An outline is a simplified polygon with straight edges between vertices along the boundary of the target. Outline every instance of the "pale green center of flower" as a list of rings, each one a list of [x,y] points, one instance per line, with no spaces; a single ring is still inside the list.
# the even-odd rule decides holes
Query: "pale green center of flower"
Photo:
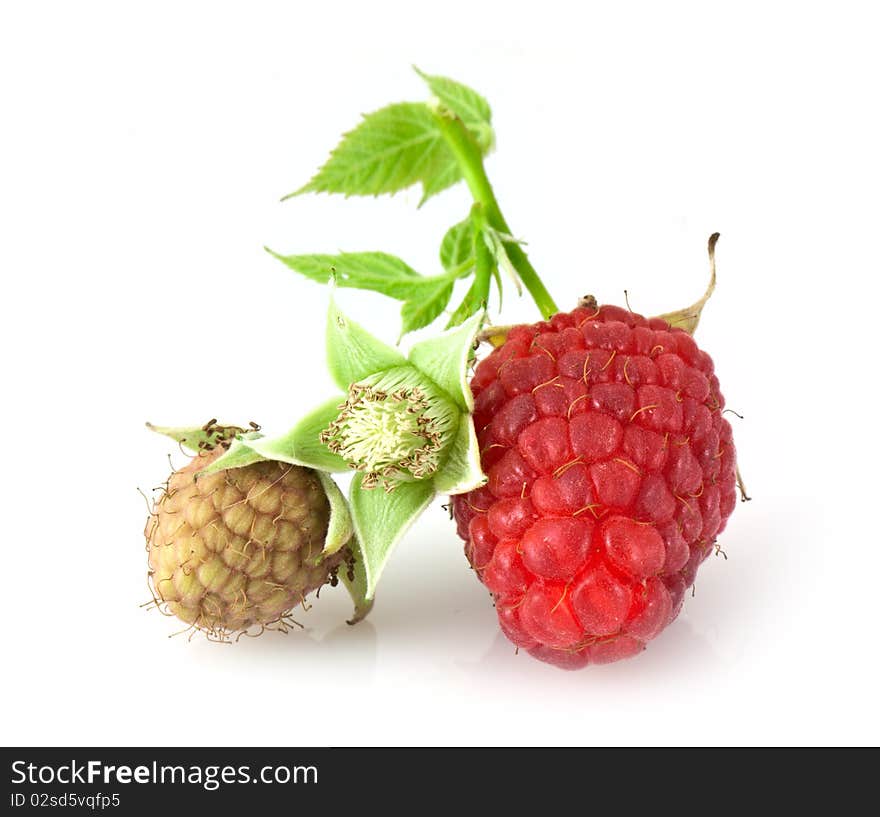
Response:
[[[405,458],[415,449],[423,447],[430,435],[428,425],[419,414],[419,409],[423,408],[423,394],[417,390],[397,392],[379,400],[366,395],[349,407],[345,431],[338,451],[345,459],[362,463],[369,470],[380,470]]]
[[[364,472],[363,487],[372,489],[381,483],[390,492],[398,483],[429,477],[439,468],[446,444],[451,440],[458,421],[458,412],[450,402],[427,383],[421,382],[414,370],[408,367],[398,367],[361,383],[351,385],[346,402],[340,406],[340,415],[321,434],[321,442],[348,462],[351,467]]]

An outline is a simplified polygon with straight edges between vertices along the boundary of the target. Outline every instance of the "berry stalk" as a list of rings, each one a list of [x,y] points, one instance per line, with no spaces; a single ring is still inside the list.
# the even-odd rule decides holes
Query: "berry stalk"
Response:
[[[500,233],[508,235],[512,233],[499,205],[484,166],[481,149],[461,119],[442,108],[435,107],[433,111],[437,123],[446,143],[454,155],[475,202],[482,207],[488,225]],[[505,249],[511,262],[545,320],[560,311],[543,283],[522,247],[517,242],[505,242]]]

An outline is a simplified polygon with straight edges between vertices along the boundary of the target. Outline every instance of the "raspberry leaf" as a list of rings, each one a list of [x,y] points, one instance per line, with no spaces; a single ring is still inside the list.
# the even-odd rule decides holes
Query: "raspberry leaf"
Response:
[[[423,189],[423,200],[461,179],[461,172],[452,153],[447,146],[428,107],[422,103],[396,103],[365,116],[357,127],[345,134],[326,162],[309,182],[286,198],[308,192],[342,193],[346,196],[392,194],[421,182]]]
[[[443,237],[440,249],[440,258],[441,264],[446,271],[472,266],[474,258],[474,231],[471,219],[467,218],[451,227]]]
[[[406,362],[402,354],[395,349],[383,343],[338,310],[335,304],[331,299],[326,334],[328,368],[336,384],[341,388],[347,390],[349,385],[379,371],[402,365]]]
[[[362,487],[363,475],[359,473],[353,478],[350,495],[350,505],[356,536],[360,544],[364,561],[366,586],[365,599],[372,600],[380,577],[394,548],[418,517],[428,506],[435,495],[433,481],[427,480],[403,483],[389,493],[379,488],[366,489]]]
[[[410,299],[431,280],[420,275],[401,259],[382,252],[367,252],[328,254],[281,255],[266,248],[269,253],[294,271],[313,281],[324,284],[332,282],[341,287],[371,290],[399,300]]]
[[[470,218],[471,226],[470,235],[472,256],[475,269],[474,280],[461,303],[450,318],[447,328],[459,325],[469,317],[487,306],[492,277],[494,274],[497,283],[500,307],[502,296],[502,287],[494,256],[482,236],[485,220],[483,209],[480,204],[474,204]]]
[[[428,103],[396,103],[364,116],[360,124],[344,137],[312,180],[294,193],[325,192],[353,195],[377,195],[396,192],[421,183],[424,201],[462,179],[466,181],[475,203],[470,217],[447,231],[441,247],[441,262],[448,276],[422,277],[400,260],[379,252],[332,255],[273,255],[292,269],[318,282],[336,279],[338,285],[373,290],[403,301],[401,335],[429,325],[448,307],[455,279],[476,272],[475,280],[446,325],[457,326],[487,303],[492,278],[497,282],[500,303],[502,292],[500,266],[508,272],[520,292],[524,284],[546,318],[558,310],[517,242],[513,241],[483,166],[483,158],[494,142],[490,108],[485,98],[472,89],[446,77],[427,74],[415,68],[434,96]],[[480,265],[478,255],[491,256],[491,262]],[[479,222],[473,211],[480,211]]]
[[[442,312],[446,307],[452,295],[455,280],[445,276],[439,276],[433,279],[424,279],[431,284],[420,288],[415,297],[405,302],[401,310],[401,317],[402,323],[400,336],[425,327],[432,323]]]
[[[485,484],[487,479],[481,467],[479,447],[473,422],[470,415],[462,415],[460,426],[446,462],[434,478],[435,487],[438,492],[453,495],[475,490]]]
[[[410,363],[429,377],[452,398],[461,410],[469,413],[473,408],[473,398],[468,382],[468,368],[473,349],[474,340],[486,315],[481,311],[460,326],[415,344],[410,351],[409,358]]]
[[[443,167],[440,171],[423,181],[423,192],[417,207],[421,208],[430,197],[444,191],[462,179],[460,168],[454,160]]]
[[[496,230],[505,242],[509,242],[510,229],[501,211],[483,164],[483,156],[485,152],[461,119],[444,106],[436,105],[433,112],[438,126],[462,169],[462,174],[466,181],[474,201],[483,211],[486,225]],[[506,260],[517,273],[517,277],[529,292],[544,317],[548,318],[558,312],[558,308],[519,243],[513,242],[505,246]]]
[[[481,309],[485,308],[488,295],[488,277],[484,278],[475,278],[465,295],[462,301],[450,317],[446,327],[448,329],[459,325],[470,316]]]
[[[351,541],[354,529],[347,501],[333,479],[327,474],[321,471],[317,471],[317,476],[321,482],[330,504],[330,516],[328,528],[322,553],[314,560],[316,564],[320,562],[324,555],[335,553]]]
[[[345,396],[340,395],[327,401],[304,417],[285,434],[278,437],[256,440],[248,444],[254,451],[266,459],[271,459],[312,468],[332,473],[350,471],[348,464],[343,458],[329,450],[319,439],[320,433],[338,416],[341,406],[345,401]]]
[[[413,68],[425,82],[438,101],[461,119],[472,133],[484,152],[490,148],[495,140],[491,124],[491,109],[486,99],[474,90],[454,80],[444,77],[426,74],[416,67]]]

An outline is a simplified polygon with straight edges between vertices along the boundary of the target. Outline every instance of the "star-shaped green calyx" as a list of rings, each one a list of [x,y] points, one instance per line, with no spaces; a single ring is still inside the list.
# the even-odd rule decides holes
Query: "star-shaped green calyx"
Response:
[[[340,312],[331,301],[327,324],[327,366],[341,393],[325,401],[280,437],[236,438],[226,454],[214,461],[207,470],[219,470],[257,459],[272,459],[309,467],[324,473],[356,472],[349,491],[350,513],[355,535],[351,546],[360,551],[363,574],[355,601],[364,607],[371,602],[380,576],[396,544],[438,493],[450,494],[465,493],[485,484],[472,418],[473,400],[467,379],[474,341],[483,321],[482,311],[457,327],[414,345],[407,356],[382,342]]]

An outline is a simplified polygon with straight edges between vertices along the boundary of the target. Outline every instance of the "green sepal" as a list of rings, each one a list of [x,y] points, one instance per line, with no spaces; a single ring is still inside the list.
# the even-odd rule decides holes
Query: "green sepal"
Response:
[[[410,363],[426,374],[445,391],[463,411],[470,412],[473,408],[473,397],[468,382],[468,368],[475,338],[485,318],[485,312],[481,311],[459,326],[416,344],[412,347],[409,356]]]
[[[503,269],[515,286],[518,295],[522,295],[522,284],[517,271],[510,259],[505,244],[510,243],[517,244],[522,243],[497,231],[488,225],[484,225],[482,232],[483,239],[494,259],[496,281],[500,292],[501,287],[499,271]]]
[[[467,222],[471,225],[470,234],[474,273],[474,279],[460,304],[449,319],[447,328],[459,325],[472,315],[487,308],[492,274],[496,274],[500,307],[502,297],[501,282],[497,275],[497,265],[494,257],[484,239],[485,215],[482,207],[475,203]]]
[[[333,421],[338,417],[341,404],[345,402],[345,395],[340,395],[327,401],[304,417],[284,435],[272,438],[264,438],[250,443],[253,449],[265,458],[307,467],[326,472],[344,472],[351,469],[343,458],[329,450],[319,439],[320,433]]]
[[[241,468],[266,459],[254,450],[251,446],[258,440],[235,439],[229,449],[222,455],[198,472],[197,476],[200,476],[234,468]]]
[[[453,495],[469,492],[485,485],[488,479],[481,468],[479,446],[471,414],[463,414],[460,424],[446,461],[434,477],[434,484],[438,493]]]
[[[440,258],[441,264],[447,271],[464,267],[469,263],[473,265],[474,249],[474,226],[470,217],[454,225],[444,234],[440,249]]]
[[[380,341],[337,309],[335,303],[331,298],[326,333],[327,355],[327,366],[334,381],[340,388],[348,390],[349,385],[379,371],[406,364],[406,360],[400,352]]]
[[[354,615],[346,622],[350,625],[356,624],[364,619],[372,609],[374,602],[372,598],[367,599],[367,576],[364,556],[357,538],[353,537],[349,543],[354,559],[354,563],[351,567],[353,577],[349,577],[349,565],[341,565],[338,575],[346,587],[354,605]]]
[[[361,546],[366,576],[366,590],[364,596],[367,601],[373,599],[379,579],[394,548],[436,495],[432,479],[398,484],[393,491],[387,492],[380,488],[362,489],[363,474],[358,473],[351,482],[350,503],[356,538]]]
[[[321,471],[316,471],[317,475],[323,487],[330,505],[330,516],[322,556],[335,553],[348,544],[352,537],[354,529],[347,501],[333,479],[327,474]]]
[[[221,426],[213,421],[199,427],[167,427],[157,426],[149,422],[145,423],[146,427],[151,431],[162,434],[185,446],[194,453],[198,453],[206,447],[211,448],[222,442],[227,442],[247,433],[245,429],[235,426]]]

